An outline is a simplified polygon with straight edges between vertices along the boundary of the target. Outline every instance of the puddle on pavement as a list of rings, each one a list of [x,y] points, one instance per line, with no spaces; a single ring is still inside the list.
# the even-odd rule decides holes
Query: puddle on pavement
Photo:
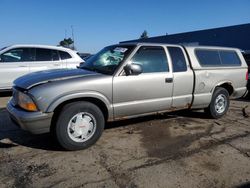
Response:
[[[189,146],[195,141],[211,133],[213,126],[212,124],[201,124],[201,122],[197,120],[187,119],[180,118],[180,119],[169,120],[165,121],[154,121],[153,123],[142,126],[139,127],[137,131],[141,136],[141,145],[145,148],[147,152],[149,157],[158,158],[164,158],[175,155]],[[178,130],[181,134],[176,134],[176,129],[180,129]],[[184,130],[186,134],[183,135]]]

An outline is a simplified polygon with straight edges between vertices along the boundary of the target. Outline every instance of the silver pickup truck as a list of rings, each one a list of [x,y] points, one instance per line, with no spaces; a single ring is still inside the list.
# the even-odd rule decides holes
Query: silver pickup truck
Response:
[[[36,134],[50,132],[54,133],[61,146],[68,150],[75,150],[87,148],[96,142],[101,135],[106,122],[136,117],[154,113],[184,109],[205,109],[205,112],[213,118],[220,118],[227,112],[229,105],[229,98],[238,98],[244,95],[246,91],[246,85],[247,65],[239,49],[216,47],[186,47],[179,45],[142,43],[128,43],[108,46],[89,59],[77,69],[51,70],[32,73],[14,80],[13,95],[7,106],[11,119],[24,129]]]

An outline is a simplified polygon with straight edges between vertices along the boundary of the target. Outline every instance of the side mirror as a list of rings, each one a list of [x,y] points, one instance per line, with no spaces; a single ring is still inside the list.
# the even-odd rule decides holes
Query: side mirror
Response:
[[[124,69],[125,72],[127,76],[130,75],[138,75],[142,73],[143,72],[142,67],[141,65],[137,64],[129,64],[125,66]]]

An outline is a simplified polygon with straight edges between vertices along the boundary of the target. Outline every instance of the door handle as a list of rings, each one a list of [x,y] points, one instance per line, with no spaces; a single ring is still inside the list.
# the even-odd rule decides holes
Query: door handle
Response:
[[[18,67],[27,67],[29,66],[21,65]]]
[[[60,66],[60,64],[56,64],[58,63],[54,64],[54,66]]]
[[[165,78],[165,82],[168,83],[172,83],[173,82],[173,78]]]

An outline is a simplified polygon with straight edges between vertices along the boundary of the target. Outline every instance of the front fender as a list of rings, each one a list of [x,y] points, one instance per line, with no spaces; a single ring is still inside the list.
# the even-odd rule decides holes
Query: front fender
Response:
[[[94,91],[90,91],[86,92],[79,92],[75,93],[67,94],[63,96],[61,96],[53,101],[48,107],[46,111],[47,112],[53,112],[56,108],[57,107],[64,102],[74,99],[85,98],[95,98],[101,100],[106,106],[108,110],[109,116],[109,118],[111,118],[113,117],[113,111],[112,104],[105,95],[102,94],[98,92]],[[112,117],[110,117],[111,115]]]

